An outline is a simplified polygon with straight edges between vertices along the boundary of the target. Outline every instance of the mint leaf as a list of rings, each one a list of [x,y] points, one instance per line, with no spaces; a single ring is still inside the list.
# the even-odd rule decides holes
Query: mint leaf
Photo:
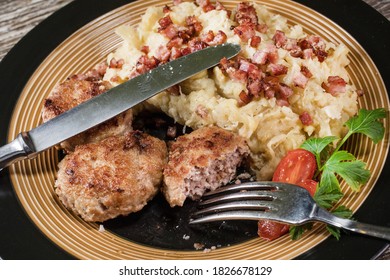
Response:
[[[373,110],[360,109],[358,115],[350,119],[345,123],[349,130],[348,135],[355,133],[361,133],[371,138],[374,143],[378,143],[384,136],[384,127],[382,123],[377,120],[386,118],[386,112],[384,108],[380,108]]]

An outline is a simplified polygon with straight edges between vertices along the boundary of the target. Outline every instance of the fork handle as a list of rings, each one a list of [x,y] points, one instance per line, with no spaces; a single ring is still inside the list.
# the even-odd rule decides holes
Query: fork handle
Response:
[[[337,227],[346,229],[350,231],[383,239],[390,241],[390,228],[388,227],[378,226],[359,222],[343,218],[338,217],[332,214],[326,210],[322,208],[318,207],[318,211],[316,211],[315,215],[312,219],[329,224]]]

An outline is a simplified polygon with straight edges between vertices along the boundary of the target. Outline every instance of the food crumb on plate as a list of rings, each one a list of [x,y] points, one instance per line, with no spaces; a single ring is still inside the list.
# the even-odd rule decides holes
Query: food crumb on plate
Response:
[[[185,240],[189,240],[190,238],[190,236],[185,234],[183,236],[184,241]]]

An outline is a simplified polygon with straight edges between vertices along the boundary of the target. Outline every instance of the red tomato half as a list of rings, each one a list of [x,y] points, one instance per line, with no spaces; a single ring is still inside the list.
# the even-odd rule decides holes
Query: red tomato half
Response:
[[[299,184],[305,181],[305,180],[312,179],[317,168],[315,156],[310,152],[306,150],[302,149],[294,149],[296,150],[289,151],[286,156],[282,159],[276,169],[272,180],[275,181],[290,183],[295,184]]]
[[[315,156],[309,151],[302,149],[297,149],[288,152],[286,156],[279,163],[274,173],[273,180],[274,181],[296,184],[308,190],[313,197],[316,190],[317,182],[312,179],[317,168]],[[287,225],[271,221],[263,220],[258,221],[258,235],[267,240],[273,240],[283,235],[288,232],[289,228]]]

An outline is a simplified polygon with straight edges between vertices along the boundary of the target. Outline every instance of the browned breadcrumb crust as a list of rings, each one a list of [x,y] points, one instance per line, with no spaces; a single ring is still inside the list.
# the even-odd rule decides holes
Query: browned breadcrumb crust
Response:
[[[199,199],[207,189],[213,190],[220,186],[225,185],[234,178],[237,168],[249,154],[249,149],[244,139],[240,136],[215,126],[201,128],[189,134],[178,137],[177,140],[170,145],[168,163],[164,171],[164,181],[163,192],[167,200],[171,207],[178,206],[182,206],[186,198]]]
[[[121,136],[110,137],[98,143],[93,143],[77,146],[74,152],[66,156],[59,164],[59,169],[55,186],[55,190],[61,201],[66,207],[82,217],[85,221],[100,222],[141,210],[157,193],[162,180],[163,170],[167,160],[167,148],[165,142],[149,135],[138,131],[133,131]]]

